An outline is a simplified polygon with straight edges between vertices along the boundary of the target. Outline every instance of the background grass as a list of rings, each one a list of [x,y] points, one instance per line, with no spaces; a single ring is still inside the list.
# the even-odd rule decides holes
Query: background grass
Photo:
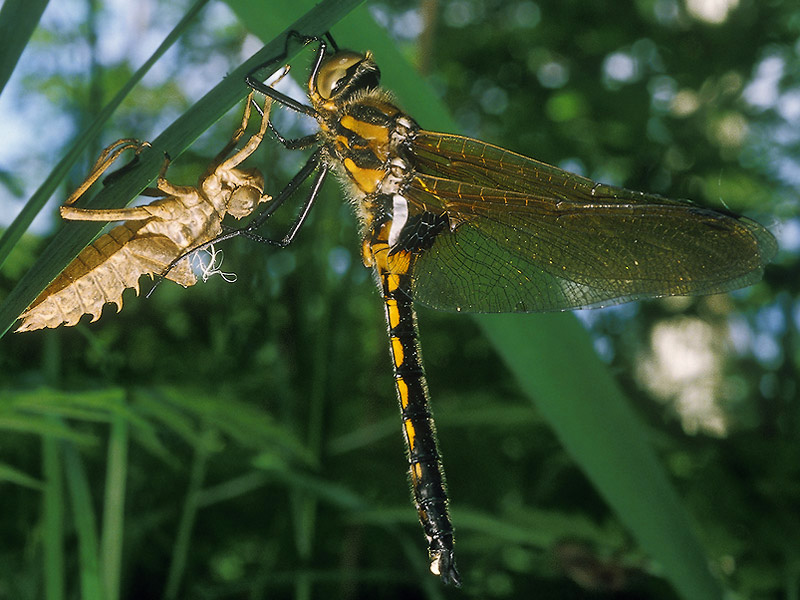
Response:
[[[20,570],[12,558],[4,576],[18,595],[117,597],[343,596],[388,597],[470,595],[562,597],[621,592],[602,582],[616,574],[648,597],[721,598],[719,556],[744,554],[725,529],[704,523],[701,543],[680,495],[652,450],[650,428],[633,412],[573,315],[483,317],[477,327],[462,317],[421,313],[422,337],[448,474],[465,591],[446,590],[428,573],[424,547],[401,475],[404,470],[379,301],[365,272],[356,264],[343,271],[329,267],[348,253],[353,264],[357,242],[352,219],[332,184],[332,197],[321,203],[293,249],[281,252],[239,243],[226,248],[243,284],[186,291],[163,286],[151,301],[127,304],[122,316],[104,315],[101,325],[3,338],[6,381],[0,424],[10,435],[2,450],[7,496],[18,512],[17,524],[5,523],[10,557],[25,539],[34,546],[36,569]],[[98,193],[91,206],[125,205],[156,175],[165,149],[175,158],[247,94],[241,75],[284,47],[278,32],[293,29],[316,34],[332,27],[340,46],[374,50],[387,84],[414,118],[430,129],[458,131],[428,80],[417,75],[396,44],[360,9],[344,19],[347,3],[325,2],[303,16],[310,3],[278,3],[266,10],[261,2],[233,0],[229,4],[249,30],[270,42],[166,128],[137,166]],[[2,330],[97,231],[97,227],[71,224],[61,230],[0,306]],[[559,548],[579,548],[594,571],[583,575],[598,587],[586,592],[557,574]],[[97,130],[94,126],[82,134],[31,202],[40,207]],[[276,171],[285,154],[279,149],[256,162],[276,191],[287,176]],[[22,253],[21,224],[8,229],[0,249]],[[668,426],[658,438],[662,453],[676,459],[674,433]],[[111,106],[136,89],[141,74],[132,74]],[[190,18],[177,24],[174,37],[192,34]],[[294,62],[302,75],[309,60],[307,52]],[[30,533],[37,522],[44,527],[40,544]],[[795,554],[788,548],[781,562],[791,567]],[[717,578],[708,571],[708,554],[714,556]],[[231,132],[219,125],[221,141]],[[202,155],[192,173],[202,171]]]

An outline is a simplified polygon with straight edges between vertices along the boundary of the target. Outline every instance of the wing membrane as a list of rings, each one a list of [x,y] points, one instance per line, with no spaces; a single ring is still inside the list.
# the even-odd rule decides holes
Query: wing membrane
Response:
[[[688,202],[672,200],[601,184],[483,142],[459,136],[421,132],[413,142],[418,171],[407,193],[418,209],[447,213],[453,229],[438,236],[431,249],[419,255],[415,268],[415,299],[436,308],[477,312],[528,312],[605,305],[642,298],[672,295],[695,295],[721,292],[752,284],[761,277],[763,268],[776,252],[775,240],[765,228],[748,219],[699,207]]]

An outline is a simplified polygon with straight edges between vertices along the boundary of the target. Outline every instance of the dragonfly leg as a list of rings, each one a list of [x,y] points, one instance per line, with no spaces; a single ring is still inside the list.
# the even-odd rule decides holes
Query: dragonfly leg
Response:
[[[276,90],[255,77],[255,73],[288,58],[289,54],[288,46],[291,39],[296,38],[304,45],[315,42],[319,43],[316,59],[312,69],[311,78],[315,79],[327,48],[327,43],[321,38],[303,35],[293,30],[288,33],[284,50],[282,54],[254,68],[245,77],[245,83],[253,89],[266,95],[286,107],[297,112],[316,118],[317,114],[316,110]],[[337,46],[328,32],[326,35],[335,49]]]
[[[318,137],[314,134],[307,135],[300,138],[293,139],[284,137],[277,129],[272,122],[267,117],[267,126],[279,142],[286,148],[290,150],[296,150],[308,148],[318,143]],[[262,116],[263,120],[265,117],[265,113],[259,105],[253,101],[253,104]],[[271,97],[267,96],[268,102],[273,100]]]
[[[307,148],[318,143],[318,137],[314,134],[309,135],[294,139],[286,138],[275,128],[271,120],[268,124],[270,130],[279,142],[288,150],[298,150]]]
[[[302,224],[315,200],[328,172],[327,167],[321,168],[315,179],[310,193],[298,218],[284,237],[279,240],[264,237],[256,233],[257,229],[280,207],[319,166],[321,151],[316,151],[309,159],[303,167],[274,199],[270,202],[269,206],[246,226],[238,229],[231,229],[203,243],[189,249],[173,260],[156,280],[146,296],[149,297],[153,293],[163,277],[167,273],[179,262],[188,255],[199,250],[204,250],[217,243],[239,236],[243,236],[254,241],[279,247],[285,247],[290,243]]]

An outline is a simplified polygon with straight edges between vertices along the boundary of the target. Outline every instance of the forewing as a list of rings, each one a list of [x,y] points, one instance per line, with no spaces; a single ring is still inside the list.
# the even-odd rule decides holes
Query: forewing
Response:
[[[415,267],[415,299],[434,308],[478,312],[530,312],[605,305],[648,297],[718,293],[752,284],[762,276],[763,267],[776,252],[775,238],[765,229],[749,219],[698,207],[692,204],[603,185],[470,138],[421,132],[412,144],[418,172],[406,193],[417,210],[447,213],[452,228],[439,233],[430,249],[419,255]]]

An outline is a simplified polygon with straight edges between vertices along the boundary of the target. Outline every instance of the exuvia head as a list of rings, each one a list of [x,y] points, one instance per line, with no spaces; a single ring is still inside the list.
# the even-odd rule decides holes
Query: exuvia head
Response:
[[[322,102],[347,100],[353,93],[366,89],[378,88],[381,73],[369,51],[365,54],[342,50],[324,59],[309,81],[309,90],[312,98]]]

